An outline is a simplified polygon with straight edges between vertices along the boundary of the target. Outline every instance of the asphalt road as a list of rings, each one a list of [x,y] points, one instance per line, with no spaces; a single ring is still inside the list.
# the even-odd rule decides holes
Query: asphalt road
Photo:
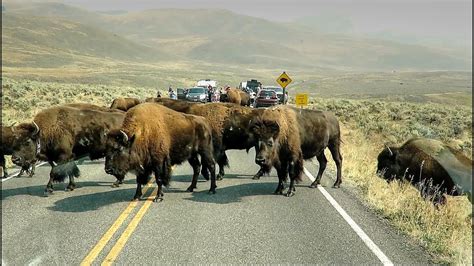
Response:
[[[67,265],[84,263],[103,264],[114,262],[118,264],[209,263],[248,263],[365,264],[375,265],[383,263],[319,190],[307,188],[311,181],[307,178],[297,186],[296,196],[290,198],[272,194],[278,182],[274,172],[258,181],[250,179],[259,168],[253,163],[254,154],[252,149],[248,155],[245,151],[232,151],[228,153],[231,166],[225,179],[218,182],[217,195],[208,195],[209,183],[201,179],[194,194],[185,191],[191,180],[191,169],[186,163],[174,169],[171,187],[165,190],[164,202],[156,203],[145,199],[139,202],[131,203],[135,188],[134,176],[129,175],[121,188],[110,188],[114,178],[104,172],[103,161],[87,162],[80,166],[83,175],[77,180],[78,188],[72,192],[64,192],[65,184],[56,184],[54,195],[43,197],[43,191],[48,179],[50,167],[46,165],[38,168],[35,177],[13,178],[2,183],[2,265],[48,264]],[[331,188],[333,174],[328,171],[323,177],[323,186],[388,259],[395,264],[424,264],[431,263],[429,255],[364,206],[346,186],[339,189]],[[317,161],[304,164],[314,176],[317,172]],[[146,192],[146,196],[152,194],[155,187],[153,184]]]

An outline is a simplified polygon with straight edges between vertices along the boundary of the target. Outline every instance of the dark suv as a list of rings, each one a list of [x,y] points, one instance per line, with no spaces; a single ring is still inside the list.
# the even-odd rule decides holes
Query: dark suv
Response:
[[[278,104],[279,100],[275,91],[273,90],[269,90],[263,89],[258,92],[254,102],[254,106],[255,108],[262,107],[268,107],[273,106]]]

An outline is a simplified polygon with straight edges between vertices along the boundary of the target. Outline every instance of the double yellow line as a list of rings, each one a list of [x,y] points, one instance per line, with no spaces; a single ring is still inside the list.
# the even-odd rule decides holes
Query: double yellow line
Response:
[[[134,231],[150,206],[153,200],[157,193],[158,188],[156,186],[151,195],[147,198],[145,202],[138,212],[133,218],[124,231],[116,243],[108,254],[104,260],[101,265],[111,265],[115,260],[121,251],[131,235]],[[132,212],[134,208],[138,205],[139,201],[132,201],[120,215],[111,226],[98,242],[83,260],[80,265],[83,266],[87,265],[91,265],[113,236]],[[143,191],[144,196],[148,190],[152,186],[152,182],[149,182],[145,187]]]

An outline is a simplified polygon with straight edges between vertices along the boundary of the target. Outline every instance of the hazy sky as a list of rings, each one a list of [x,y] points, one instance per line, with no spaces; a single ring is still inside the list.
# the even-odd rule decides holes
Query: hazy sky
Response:
[[[471,43],[472,29],[472,0],[284,0],[157,0],[62,0],[66,3],[92,10],[140,10],[154,8],[216,8],[227,9],[242,14],[280,21],[289,21],[299,17],[326,14],[332,14],[352,19],[355,33],[371,33],[383,31],[389,31],[399,33],[448,38],[453,38],[465,40]]]

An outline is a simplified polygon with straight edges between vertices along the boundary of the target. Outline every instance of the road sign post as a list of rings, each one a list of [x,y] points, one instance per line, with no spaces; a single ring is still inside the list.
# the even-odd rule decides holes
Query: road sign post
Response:
[[[287,85],[289,85],[292,81],[292,80],[284,71],[276,80],[279,85],[283,88],[283,104],[286,104],[285,100],[286,94],[286,89]]]

